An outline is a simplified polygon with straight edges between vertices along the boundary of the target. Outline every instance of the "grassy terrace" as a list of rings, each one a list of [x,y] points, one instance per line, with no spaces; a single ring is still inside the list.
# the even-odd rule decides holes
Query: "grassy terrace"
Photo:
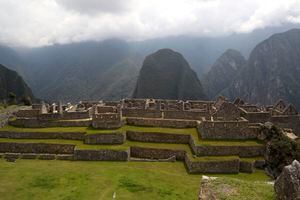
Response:
[[[183,150],[188,153],[189,158],[193,161],[219,161],[239,159],[239,157],[237,156],[210,156],[194,157],[189,146],[190,145],[180,144],[157,143],[147,143],[130,141],[126,141],[124,144],[120,145],[91,145],[85,144],[81,141],[75,140],[70,140],[42,139],[14,139],[0,138],[0,142],[9,142],[32,143],[36,143],[59,144],[72,144],[76,145],[75,149],[86,150],[99,150],[103,149],[118,150],[129,150],[130,147],[142,147],[147,148],[166,149],[179,150]],[[261,157],[254,157],[252,158],[241,158],[241,160],[246,161],[252,161],[264,159]]]
[[[108,130],[94,129],[91,127],[59,127],[39,128],[24,128],[11,126],[7,126],[2,128],[0,128],[0,131],[9,131],[30,132],[85,132],[88,134],[95,134],[108,133],[117,132],[121,133],[127,131],[135,131],[156,132],[168,133],[181,134],[190,134],[197,135],[197,133],[196,129],[192,128],[182,129],[170,128],[150,127],[145,127],[133,126],[125,125],[118,129]]]
[[[209,156],[195,157],[190,154],[188,154],[189,159],[194,162],[202,162],[219,161],[229,161],[233,160],[240,159],[239,156]]]
[[[256,160],[263,160],[266,158],[262,157],[250,157],[248,158],[241,158],[241,161],[250,162],[252,162]]]
[[[35,160],[19,160],[15,163],[6,162],[4,159],[0,159],[0,193],[1,199],[7,200],[22,199],[28,200],[51,199],[70,199],[75,200],[79,199],[100,200],[112,199],[113,193],[117,194],[115,199],[130,200],[150,200],[154,199],[161,200],[170,200],[177,199],[192,200],[197,199],[201,177],[201,175],[195,175],[187,174],[182,162],[170,163],[154,162],[80,162]],[[235,192],[230,198],[223,198],[221,199],[266,200],[270,200],[275,198],[272,184],[267,184],[268,178],[263,171],[259,171],[250,174],[210,175],[220,177],[220,181],[215,183],[224,188],[223,185]]]
[[[81,141],[76,140],[48,139],[16,139],[0,138],[0,142],[11,142],[30,143],[34,143],[65,144],[72,144],[76,145],[76,149],[90,149],[94,150],[101,149],[124,150],[128,150],[130,146],[135,146],[153,148],[154,148],[174,149],[179,150],[185,150],[190,153],[190,148],[188,145],[180,144],[176,144],[156,143],[147,143],[130,141],[126,141],[124,144],[120,145],[93,145],[85,144]]]
[[[23,128],[11,126],[7,126],[0,129],[0,131],[5,131],[28,132],[85,132],[88,134],[95,134],[116,133],[120,133],[128,131],[152,132],[166,133],[181,134],[186,134],[191,135],[194,139],[196,145],[211,146],[249,146],[262,145],[262,142],[255,140],[204,140],[199,138],[196,128],[189,128],[181,129],[171,128],[149,127],[131,126],[125,125],[119,129],[109,130],[104,130],[94,129],[90,127],[67,127],[33,128]]]

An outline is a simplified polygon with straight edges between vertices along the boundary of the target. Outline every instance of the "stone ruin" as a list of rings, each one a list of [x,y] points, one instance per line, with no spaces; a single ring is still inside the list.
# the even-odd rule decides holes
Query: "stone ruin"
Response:
[[[178,128],[191,127],[199,127],[203,132],[212,133],[216,132],[225,134],[225,136],[231,132],[236,132],[237,138],[241,137],[241,133],[245,133],[250,137],[254,137],[258,125],[269,121],[281,128],[291,130],[295,135],[300,136],[300,116],[296,108],[291,104],[287,104],[282,100],[280,100],[272,106],[260,106],[249,104],[238,98],[233,102],[229,102],[225,97],[221,96],[215,101],[191,101],[173,100],[151,99],[124,99],[120,101],[82,101],[75,105],[58,103],[54,103],[50,105],[44,103],[32,105],[32,109],[25,110],[21,110],[16,114],[17,118],[12,124],[27,127],[67,126],[93,126],[94,128],[109,129],[121,127],[125,123],[133,125],[148,126],[157,126]]]
[[[31,109],[17,111],[15,120],[9,122],[12,126],[41,128],[46,127],[92,127],[96,130],[114,129],[114,131],[103,134],[87,134],[83,132],[51,132],[47,133],[35,132],[10,132],[0,131],[0,138],[54,139],[80,140],[85,144],[123,145],[126,140],[147,143],[167,143],[188,145],[193,155],[189,155],[185,150],[152,148],[146,147],[131,146],[126,150],[119,150],[103,149],[99,150],[85,149],[76,149],[74,144],[69,145],[40,143],[24,143],[4,142],[0,144],[0,155],[4,152],[4,158],[28,158],[74,160],[105,160],[126,161],[133,158],[164,161],[171,160],[178,160],[184,162],[189,173],[225,173],[252,172],[256,166],[261,168],[264,164],[263,160],[253,160],[249,161],[240,159],[245,157],[255,158],[264,156],[265,148],[263,144],[246,146],[240,145],[224,145],[220,144],[210,145],[199,144],[197,140],[190,134],[161,133],[142,131],[127,131],[118,133],[120,127],[124,125],[159,127],[182,128],[194,128],[199,137],[196,139],[205,140],[253,140],[260,139],[260,130],[263,122],[271,122],[284,129],[289,134],[294,133],[299,136],[299,122],[300,116],[294,106],[280,101],[273,106],[259,106],[247,103],[240,99],[230,102],[224,97],[220,97],[215,101],[191,101],[152,99],[124,99],[120,101],[82,101],[77,104],[64,104],[60,102],[49,104],[44,103],[32,105]],[[194,157],[217,156],[233,156],[233,157],[221,161],[215,160],[205,162],[194,160]],[[297,139],[296,135],[293,139]]]
[[[122,122],[121,111],[120,106],[109,106],[99,105],[95,104],[97,105],[93,105],[92,110],[92,126],[93,128],[104,129],[114,129],[119,128],[122,126]]]

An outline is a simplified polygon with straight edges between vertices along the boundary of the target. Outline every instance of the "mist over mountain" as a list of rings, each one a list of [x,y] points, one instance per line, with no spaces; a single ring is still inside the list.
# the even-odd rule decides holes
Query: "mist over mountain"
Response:
[[[188,62],[193,70],[197,73],[200,80],[203,80],[203,75],[209,70],[212,65],[227,49],[232,48],[240,51],[242,55],[246,57],[253,48],[261,41],[265,39],[274,33],[280,32],[299,25],[286,24],[278,27],[270,27],[256,30],[251,33],[235,34],[227,36],[213,37],[209,38],[185,36],[179,36],[159,38],[142,41],[126,41],[119,39],[113,39],[101,41],[92,41],[67,44],[58,44],[50,46],[33,48],[11,48],[3,46],[0,49],[0,63],[4,63],[9,68],[15,70],[22,75],[33,91],[36,96],[42,99],[49,100],[75,101],[83,99],[118,99],[131,96],[133,92],[136,80],[144,58],[151,53],[163,48],[169,48],[181,53]]]
[[[139,63],[139,57],[133,54],[128,44],[124,41],[116,39],[112,39],[101,42],[91,42],[77,43],[65,45],[58,45],[30,50],[22,54],[23,58],[29,65],[32,70],[36,75],[33,86],[34,92],[43,99],[56,100],[61,99],[65,101],[77,101],[83,99],[118,99],[127,96],[127,90],[132,91],[134,86],[129,84],[124,84],[124,81],[132,81],[137,74]],[[122,88],[124,92],[120,92],[118,96],[115,91],[119,91],[120,82],[122,82]]]

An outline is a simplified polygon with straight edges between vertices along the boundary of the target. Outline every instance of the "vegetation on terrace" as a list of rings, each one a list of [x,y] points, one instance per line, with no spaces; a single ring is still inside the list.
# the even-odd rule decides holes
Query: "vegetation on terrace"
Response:
[[[239,159],[239,156],[208,156],[194,157],[189,145],[181,144],[158,143],[146,143],[142,142],[126,141],[124,144],[120,145],[93,145],[85,144],[81,141],[76,140],[48,139],[14,139],[0,138],[0,142],[8,142],[31,143],[36,143],[59,144],[71,144],[75,145],[75,149],[84,150],[99,150],[103,149],[116,150],[129,150],[130,146],[131,147],[154,148],[159,149],[182,150],[186,152],[191,160],[194,161],[198,161],[202,162],[207,161],[225,161]],[[252,158],[241,158],[241,160],[250,162],[263,159],[264,158],[258,157],[254,157]]]
[[[120,128],[112,130],[104,130],[94,129],[90,127],[60,127],[38,128],[24,128],[11,126],[7,126],[0,129],[0,131],[5,131],[28,132],[85,132],[88,134],[95,134],[116,133],[120,133],[128,131],[153,132],[164,133],[180,134],[184,134],[191,135],[194,139],[196,145],[211,146],[251,146],[262,145],[262,142],[257,140],[203,140],[198,137],[198,133],[196,128],[187,128],[181,129],[171,128],[149,127],[133,126],[125,125]]]

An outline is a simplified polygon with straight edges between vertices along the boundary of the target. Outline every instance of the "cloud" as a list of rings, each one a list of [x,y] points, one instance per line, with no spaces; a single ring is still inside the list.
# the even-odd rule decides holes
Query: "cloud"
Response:
[[[72,10],[78,12],[82,14],[92,15],[104,13],[118,13],[123,12],[129,9],[130,0],[79,0],[56,0],[56,3],[63,6],[64,8]]]
[[[297,0],[226,0],[11,0],[9,1],[0,1],[0,43],[4,43],[10,45],[18,45],[33,46],[50,45],[54,43],[67,43],[88,40],[102,40],[107,38],[116,37],[122,38],[128,40],[140,40],[173,35],[212,36],[218,36],[238,32],[248,32],[268,26],[275,26],[285,23],[300,23],[300,2]]]

